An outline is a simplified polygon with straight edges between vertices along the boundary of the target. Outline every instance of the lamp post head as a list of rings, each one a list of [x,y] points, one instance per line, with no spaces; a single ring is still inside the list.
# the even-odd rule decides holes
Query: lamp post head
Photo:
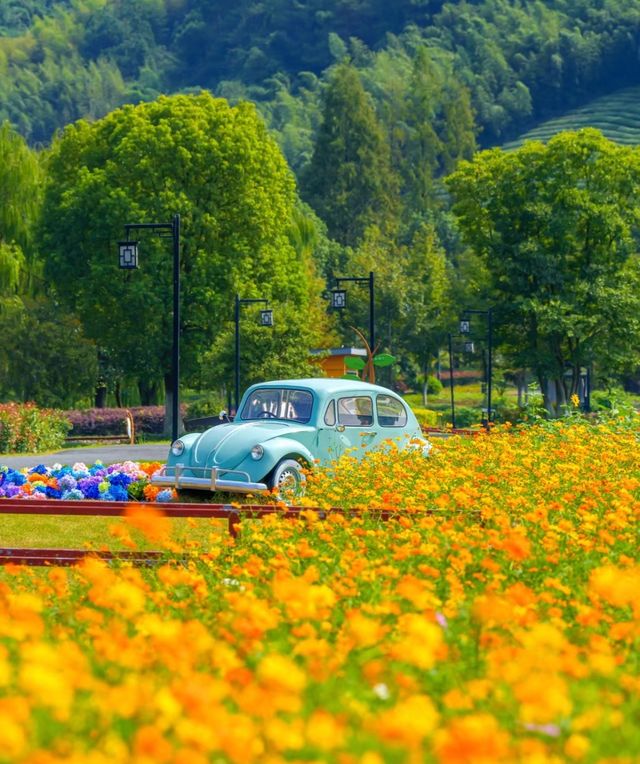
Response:
[[[331,295],[331,304],[332,308],[337,309],[344,309],[346,306],[346,290],[332,290]]]
[[[118,243],[119,249],[119,267],[122,269],[134,269],[138,268],[138,241],[122,241]]]
[[[475,348],[474,347],[474,342],[470,341],[468,341],[464,343],[464,348],[465,352],[472,353],[474,353]]]
[[[273,311],[272,309],[266,309],[260,311],[260,326],[272,327],[274,326]]]
[[[460,333],[465,334],[471,333],[470,332],[470,323],[469,319],[461,319],[459,325],[459,329]]]

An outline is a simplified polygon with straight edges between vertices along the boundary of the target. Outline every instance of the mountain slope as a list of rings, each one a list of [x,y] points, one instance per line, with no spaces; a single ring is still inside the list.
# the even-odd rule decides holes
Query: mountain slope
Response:
[[[624,145],[633,145],[640,144],[640,85],[618,90],[605,96],[597,98],[579,108],[571,110],[559,117],[542,122],[521,135],[516,139],[505,144],[504,148],[516,148],[528,140],[540,140],[545,142],[559,132],[569,130],[575,130],[586,127],[593,127],[598,129],[609,139]]]

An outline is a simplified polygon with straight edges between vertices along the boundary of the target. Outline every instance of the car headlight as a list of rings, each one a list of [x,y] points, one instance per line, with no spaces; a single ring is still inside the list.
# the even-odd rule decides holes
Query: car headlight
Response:
[[[183,452],[185,447],[183,442],[180,440],[176,440],[171,446],[171,453],[175,456],[180,456]]]
[[[255,445],[251,450],[251,456],[255,461],[259,460],[263,457],[264,453],[264,448],[260,445]]]

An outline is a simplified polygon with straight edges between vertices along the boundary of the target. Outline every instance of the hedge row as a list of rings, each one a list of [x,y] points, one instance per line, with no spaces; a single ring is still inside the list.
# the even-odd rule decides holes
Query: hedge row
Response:
[[[65,416],[69,419],[72,424],[71,436],[92,435],[119,435],[127,432],[127,409],[117,408],[94,408],[85,410],[72,410],[65,412]],[[162,434],[164,429],[164,418],[165,410],[163,406],[141,406],[128,409],[133,416],[136,433]],[[186,412],[186,406],[181,406],[182,417]]]

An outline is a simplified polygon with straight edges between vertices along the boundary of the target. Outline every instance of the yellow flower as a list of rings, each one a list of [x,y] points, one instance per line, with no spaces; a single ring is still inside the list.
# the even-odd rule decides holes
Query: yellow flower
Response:
[[[429,669],[433,667],[440,655],[443,645],[442,628],[425,617],[414,613],[405,613],[398,618],[398,638],[390,644],[387,650],[389,657],[395,660],[407,662],[421,669]]]
[[[256,673],[257,677],[267,689],[273,692],[298,693],[303,691],[307,682],[305,674],[296,663],[286,656],[273,653],[263,658],[259,664]]]
[[[576,760],[582,759],[588,752],[590,748],[589,740],[585,736],[578,734],[571,734],[564,745],[564,752],[569,759]]]
[[[388,743],[413,747],[418,746],[426,736],[431,734],[437,725],[439,716],[431,700],[423,695],[413,695],[401,701],[391,708],[378,714],[371,723],[372,729],[382,740]]]
[[[306,737],[309,744],[324,751],[330,751],[335,749],[342,745],[345,737],[343,725],[338,722],[333,715],[321,710],[317,710],[309,718],[306,725]]]

